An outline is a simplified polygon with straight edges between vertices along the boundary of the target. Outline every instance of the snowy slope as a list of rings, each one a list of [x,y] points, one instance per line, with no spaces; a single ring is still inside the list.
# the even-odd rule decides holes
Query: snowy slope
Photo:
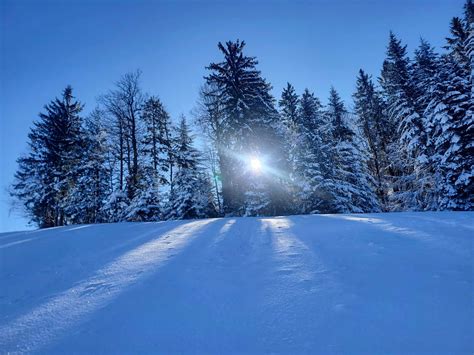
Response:
[[[219,353],[381,353],[473,353],[474,320],[473,257],[474,213],[400,213],[396,214],[299,216],[274,218],[235,218],[189,221],[72,226],[45,230],[0,234],[0,352],[31,351],[48,353],[71,352],[98,352]]]

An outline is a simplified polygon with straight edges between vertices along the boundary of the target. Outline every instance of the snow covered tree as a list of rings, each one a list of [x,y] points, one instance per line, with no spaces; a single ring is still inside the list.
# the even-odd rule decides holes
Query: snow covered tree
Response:
[[[219,211],[218,207],[215,202],[215,197],[213,193],[213,187],[211,181],[207,172],[203,168],[202,171],[198,173],[195,186],[196,195],[195,196],[195,207],[197,214],[198,218],[210,218],[219,216]]]
[[[429,102],[432,91],[436,83],[435,80],[437,74],[439,70],[439,58],[433,47],[425,40],[421,38],[419,47],[415,51],[415,55],[413,63],[411,67],[411,72],[414,89],[415,104],[420,115],[423,115]]]
[[[296,134],[294,155],[294,177],[297,187],[296,200],[299,206],[298,213],[328,212],[335,197],[332,195],[333,191],[331,181],[327,178],[331,175],[331,148],[329,144],[330,136],[329,127],[325,119],[321,104],[318,98],[306,88],[299,101],[296,130]]]
[[[387,118],[383,101],[376,89],[369,75],[360,69],[356,85],[356,91],[353,95],[354,101],[354,109],[357,116],[358,122],[366,142],[370,156],[368,163],[369,170],[376,184],[376,192],[381,205],[384,210],[388,210],[388,206],[387,195],[390,181],[389,174],[388,146],[392,143],[391,138],[392,132],[396,129]]]
[[[290,192],[289,197],[291,200],[291,204],[293,207],[290,212],[295,213],[299,212],[300,208],[294,208],[298,205],[297,198],[298,182],[296,179],[296,161],[301,142],[299,140],[299,131],[298,129],[300,124],[299,117],[299,98],[295,91],[294,87],[288,82],[287,85],[283,90],[279,104],[281,121],[283,122],[284,136],[283,146],[285,151],[288,152],[288,172],[290,176]]]
[[[229,160],[227,153],[224,147],[224,137],[223,130],[224,114],[219,89],[215,84],[210,85],[206,84],[201,87],[197,106],[194,110],[194,114],[197,123],[203,131],[209,143],[206,152],[206,160],[208,167],[212,174],[213,184],[218,207],[219,215],[224,213],[223,205],[221,201],[222,197],[222,174],[221,169],[225,167]]]
[[[413,209],[417,210],[423,208],[423,202],[418,200],[416,192],[418,188],[417,163],[425,160],[426,135],[420,114],[417,110],[417,100],[415,87],[410,72],[410,61],[406,53],[406,49],[391,31],[387,51],[387,56],[383,64],[383,68],[380,80],[387,105],[387,111],[390,122],[397,127],[394,142],[389,148],[392,165],[390,170],[393,175],[393,190],[390,194],[391,208],[395,210]]]
[[[137,191],[135,196],[126,207],[123,212],[124,219],[128,221],[144,222],[147,221],[157,221],[161,219],[162,209],[161,203],[162,199],[162,194],[159,188],[159,183],[153,175],[146,175],[144,176],[140,176],[140,185],[137,186]]]
[[[298,123],[298,103],[299,99],[297,95],[293,86],[288,82],[287,85],[284,89],[282,93],[281,98],[279,102],[279,106],[281,110],[280,114],[282,118],[283,123],[293,132]]]
[[[118,189],[112,192],[108,197],[106,201],[104,206],[104,210],[106,213],[106,217],[108,222],[119,222],[125,220],[127,216],[127,211],[129,207],[130,202],[125,192]]]
[[[60,226],[70,222],[71,216],[67,214],[66,205],[72,190],[77,182],[77,177],[75,167],[80,161],[81,152],[84,147],[84,143],[81,130],[81,119],[79,115],[83,106],[73,98],[72,89],[69,85],[64,91],[61,99],[55,99],[49,104],[45,106],[46,113],[40,113],[40,119],[35,123],[29,135],[30,153],[26,156],[17,160],[19,165],[12,191],[13,196],[22,201],[28,215],[40,227]]]
[[[80,162],[73,168],[77,175],[77,181],[67,201],[67,210],[73,223],[100,223],[107,222],[107,213],[105,210],[105,204],[112,189],[110,161],[109,163],[111,153],[108,144],[108,134],[104,125],[103,118],[103,114],[99,109],[95,109],[87,119],[86,117],[83,133],[85,143],[82,152]]]
[[[119,162],[119,189],[123,191],[126,186],[127,199],[134,199],[139,182],[139,168],[140,117],[145,98],[140,86],[140,81],[141,71],[137,71],[124,74],[115,85],[115,89],[111,90],[105,95],[100,98],[107,111],[115,118],[115,123],[117,142],[117,158]]]
[[[470,65],[469,55],[470,51],[469,30],[472,26],[472,4],[469,0],[465,6],[466,11],[464,20],[455,17],[451,23],[451,37],[447,39],[448,54],[442,56],[439,73],[436,78],[436,84],[429,104],[426,111],[426,118],[430,123],[430,133],[434,154],[434,160],[437,164],[437,180],[439,187],[439,209],[466,210],[472,210],[474,206],[474,120],[472,113],[472,69]]]
[[[367,168],[367,163],[356,136],[353,126],[349,121],[349,116],[339,95],[335,89],[331,87],[329,101],[326,111],[327,119],[331,127],[332,141],[331,164],[332,162],[331,174],[328,178],[332,183],[334,201],[332,201],[332,212],[340,212],[344,213],[353,212],[371,212],[379,210],[379,204],[373,187],[372,180]]]
[[[257,212],[261,214],[279,214],[285,210],[286,192],[285,179],[288,175],[287,170],[288,159],[283,149],[284,134],[278,113],[274,106],[274,99],[270,94],[271,86],[261,76],[260,72],[256,69],[257,61],[254,57],[248,57],[243,54],[245,42],[236,41],[217,44],[225,58],[223,62],[210,64],[208,68],[210,72],[206,79],[208,85],[215,87],[223,112],[221,145],[226,155],[221,161],[222,190],[224,210],[225,214],[244,214],[248,201],[247,190],[255,185],[249,183],[248,169],[243,166],[250,156],[267,156],[267,165],[280,172],[279,176],[263,181],[265,194],[268,201],[264,210]]]
[[[142,112],[142,119],[144,123],[145,133],[142,140],[142,153],[147,157],[147,174],[152,174],[158,183],[163,184],[170,184],[172,180],[172,167],[170,167],[170,156],[172,153],[172,140],[170,135],[171,125],[170,117],[160,99],[155,97],[151,97],[145,101]]]
[[[166,217],[169,219],[187,219],[209,217],[217,216],[217,211],[213,199],[211,187],[209,181],[200,165],[200,154],[193,146],[193,137],[183,115],[177,130],[177,136],[174,149],[175,152],[176,172],[174,179],[174,190],[170,191],[168,211]]]
[[[417,112],[419,112],[422,118],[424,150],[416,158],[414,169],[416,178],[414,195],[420,209],[425,210],[434,210],[438,208],[439,190],[439,173],[435,159],[433,141],[430,137],[430,132],[434,129],[431,120],[426,113],[436,87],[439,69],[439,56],[429,44],[426,40],[421,39],[420,45],[415,51],[415,55],[413,63],[411,67],[411,72],[415,93]]]
[[[166,111],[161,101],[155,97],[150,97],[144,103],[141,114],[141,118],[143,122],[144,132],[141,143],[141,165],[138,170],[135,185],[135,193],[124,213],[124,219],[131,221],[156,221],[160,219],[162,212],[162,198],[163,194],[159,187],[167,185],[168,188],[172,189],[173,179],[173,139],[171,136],[171,123],[169,115]]]

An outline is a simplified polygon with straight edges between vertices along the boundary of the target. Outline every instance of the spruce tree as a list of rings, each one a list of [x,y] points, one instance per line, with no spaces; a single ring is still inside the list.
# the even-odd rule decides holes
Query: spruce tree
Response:
[[[368,160],[368,167],[376,185],[376,192],[381,205],[384,210],[388,210],[388,190],[390,182],[389,173],[388,147],[391,143],[391,136],[394,129],[387,117],[384,103],[373,83],[370,76],[361,69],[357,78],[356,91],[353,95],[354,101],[354,108],[361,131],[366,142],[370,156]]]
[[[430,95],[433,89],[436,84],[435,79],[439,69],[439,58],[433,47],[425,40],[421,38],[419,46],[415,51],[415,55],[411,69],[412,80],[414,84],[417,112],[418,112],[422,115],[426,109],[427,106],[430,99]]]
[[[166,218],[170,219],[188,219],[215,216],[217,213],[212,197],[212,193],[211,186],[200,164],[201,157],[199,153],[193,146],[193,136],[183,115],[177,130],[177,135],[174,148],[175,154],[176,170],[176,174],[174,178],[174,189],[170,192],[168,209]]]
[[[160,188],[165,187],[172,190],[173,176],[173,144],[170,132],[171,128],[170,118],[161,101],[155,97],[150,97],[145,101],[141,111],[141,117],[143,124],[144,132],[141,143],[141,163],[137,175],[135,185],[135,193],[124,213],[126,220],[133,221],[156,221],[160,219],[162,214],[162,198],[163,194]]]
[[[358,141],[357,142],[356,134],[350,121],[350,117],[339,95],[335,89],[331,87],[329,100],[326,112],[327,118],[331,128],[332,150],[330,156],[332,165],[330,179],[332,183],[333,195],[335,199],[332,203],[333,212],[345,213],[354,212],[374,212],[380,209],[371,177],[368,171],[366,159]]]
[[[73,223],[103,223],[108,221],[107,212],[105,209],[105,204],[112,189],[112,172],[110,166],[110,151],[108,143],[108,134],[103,121],[103,114],[99,109],[95,109],[85,120],[83,129],[84,145],[79,163],[73,168],[77,176],[77,181],[67,201],[67,210]]]
[[[84,143],[81,130],[81,119],[79,115],[82,110],[82,105],[73,98],[72,89],[69,85],[64,91],[61,99],[55,99],[49,104],[45,106],[45,113],[40,113],[40,119],[36,121],[29,135],[29,141],[30,151],[28,155],[18,160],[19,167],[15,177],[12,194],[22,202],[29,217],[41,227],[60,226],[71,222],[71,216],[67,214],[66,207],[72,190],[77,182],[77,175],[74,167],[80,162],[81,152],[84,147]]]
[[[391,31],[387,51],[387,57],[384,63],[380,80],[387,105],[387,113],[391,124],[397,127],[393,143],[389,148],[389,158],[392,163],[390,170],[393,176],[392,180],[393,191],[390,191],[391,202],[391,210],[417,210],[423,208],[423,202],[417,198],[418,183],[419,179],[418,174],[420,170],[418,166],[421,157],[422,162],[425,155],[426,145],[426,134],[421,116],[417,109],[418,100],[410,69],[411,64],[406,52],[406,49]]]
[[[296,127],[296,137],[294,159],[294,177],[297,186],[296,201],[300,207],[298,212],[303,213],[329,212],[332,208],[332,203],[335,198],[333,195],[333,186],[329,177],[332,176],[331,154],[329,142],[329,127],[325,119],[321,104],[318,98],[306,88],[299,101],[298,114],[298,124]]]
[[[162,214],[162,194],[160,191],[160,186],[157,180],[151,175],[140,176],[141,174],[139,175],[140,185],[137,185],[137,191],[133,200],[131,201],[123,212],[124,218],[128,221],[144,222],[161,220]]]
[[[298,103],[299,99],[297,95],[293,86],[288,82],[287,85],[284,89],[282,93],[281,98],[279,101],[279,106],[281,110],[280,114],[283,122],[290,131],[294,131],[298,123]]]
[[[440,63],[438,55],[430,45],[425,40],[421,39],[420,45],[415,51],[415,55],[413,63],[411,67],[412,78],[414,85],[416,101],[417,111],[421,113],[424,130],[424,149],[418,156],[415,162],[416,176],[416,184],[415,197],[420,209],[425,210],[432,210],[438,208],[439,193],[439,178],[438,164],[434,153],[433,140],[429,137],[433,129],[433,124],[426,114],[436,86]]]
[[[245,42],[238,41],[234,42],[228,41],[225,45],[219,42],[218,46],[224,57],[224,61],[219,63],[211,63],[208,68],[210,72],[206,79],[208,85],[216,87],[216,91],[223,109],[222,135],[220,144],[225,152],[225,157],[220,162],[221,166],[222,190],[224,209],[225,214],[244,214],[253,188],[258,185],[264,185],[261,189],[269,203],[260,204],[266,207],[257,214],[281,214],[286,208],[287,198],[288,158],[284,150],[284,131],[277,111],[274,106],[274,100],[270,93],[271,87],[269,83],[261,77],[260,72],[256,69],[257,61],[254,57],[248,57],[243,54]],[[248,183],[255,180],[256,176],[248,176],[251,172],[245,167],[251,155],[260,156],[266,156],[267,160],[266,164],[274,171],[279,173],[271,179],[264,176],[258,184]]]
[[[172,143],[170,135],[171,125],[170,117],[160,99],[155,97],[151,97],[145,101],[142,112],[142,120],[144,124],[145,133],[142,140],[142,152],[146,158],[146,173],[151,174],[158,184],[170,184],[172,179],[169,174],[172,174],[170,167],[170,158]]]
[[[286,87],[283,91],[279,101],[280,115],[284,132],[284,141],[283,143],[284,149],[288,154],[288,171],[290,179],[290,191],[288,197],[291,201],[291,205],[296,207],[291,208],[288,212],[297,213],[301,210],[295,206],[299,206],[298,201],[298,182],[296,178],[297,172],[296,160],[300,149],[299,134],[298,128],[300,124],[299,115],[299,98],[295,91],[294,87],[288,82]]]
[[[474,143],[474,118],[472,114],[472,69],[470,65],[469,55],[470,51],[469,30],[472,26],[471,18],[472,5],[468,0],[464,20],[455,17],[451,23],[451,36],[447,40],[448,53],[442,56],[439,74],[436,79],[437,83],[427,110],[426,115],[433,127],[430,133],[438,169],[439,199],[439,209],[470,210],[474,208]]]

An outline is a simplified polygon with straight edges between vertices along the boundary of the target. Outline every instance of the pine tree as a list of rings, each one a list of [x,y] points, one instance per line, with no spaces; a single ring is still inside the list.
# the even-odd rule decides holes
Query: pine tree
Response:
[[[170,156],[172,153],[172,143],[170,135],[171,123],[169,115],[161,101],[155,97],[150,97],[144,104],[142,112],[142,117],[145,127],[145,133],[142,142],[142,153],[147,157],[147,174],[152,174],[154,179],[160,184],[170,184],[173,177],[167,174],[172,174],[172,170],[170,166]]]
[[[298,212],[305,213],[327,212],[331,210],[334,199],[332,186],[331,182],[328,178],[331,174],[330,152],[328,126],[323,113],[321,104],[318,98],[306,88],[299,101],[298,114],[298,124],[296,127],[296,135],[294,159],[294,176],[297,186],[297,202],[300,207]]]
[[[285,125],[290,131],[294,131],[298,123],[298,102],[299,100],[294,88],[289,82],[286,87],[283,91],[279,102],[279,106],[281,110],[280,114]]]
[[[155,97],[150,97],[144,103],[141,113],[141,117],[144,127],[144,133],[141,143],[141,165],[139,168],[134,186],[135,193],[124,213],[126,220],[131,221],[156,221],[160,219],[162,214],[162,194],[160,190],[160,186],[166,186],[172,190],[173,178],[173,150],[171,132],[171,124],[169,115],[166,111],[161,101]]]
[[[470,69],[470,77],[471,95],[468,115],[473,118],[474,114],[474,5],[473,1],[469,0],[465,4],[466,19],[469,26],[469,33],[466,44],[467,51],[469,59]]]
[[[393,193],[391,193],[391,208],[395,210],[413,209],[417,210],[423,208],[423,202],[418,200],[416,192],[419,188],[417,174],[419,170],[417,166],[420,157],[425,156],[426,144],[426,135],[421,116],[417,109],[417,101],[416,92],[410,71],[410,61],[406,53],[406,47],[399,41],[391,31],[387,53],[387,57],[384,63],[380,80],[387,105],[387,111],[390,122],[398,128],[393,140],[394,144],[389,147],[390,161],[392,161],[391,172],[393,176]]]
[[[208,68],[211,72],[206,78],[207,84],[215,87],[223,111],[222,134],[220,145],[226,153],[221,162],[222,192],[223,196],[224,212],[228,214],[244,214],[248,201],[249,193],[255,185],[249,183],[250,179],[249,172],[244,166],[250,156],[267,156],[267,165],[280,174],[273,179],[264,179],[259,184],[266,185],[263,189],[265,197],[268,201],[264,210],[257,212],[261,214],[279,214],[286,209],[285,202],[287,198],[287,187],[284,182],[287,177],[288,159],[283,148],[284,134],[278,113],[274,107],[274,100],[270,93],[271,87],[261,76],[260,72],[256,69],[257,61],[254,57],[248,57],[243,55],[244,42],[237,41],[233,42],[228,41],[225,45],[219,42],[218,47],[226,59],[220,63],[211,63]]]
[[[367,163],[363,153],[357,141],[355,133],[349,122],[349,116],[339,95],[335,89],[331,88],[326,114],[331,127],[332,141],[331,163],[333,164],[329,178],[333,185],[333,195],[335,199],[332,203],[333,212],[340,212],[344,213],[353,212],[370,212],[379,211],[379,205],[367,167]]]
[[[472,84],[471,79],[472,71],[469,58],[469,30],[472,26],[472,4],[469,0],[465,6],[466,11],[464,20],[455,17],[451,23],[451,37],[447,39],[448,54],[442,56],[440,70],[436,79],[437,83],[427,110],[426,115],[432,126],[430,136],[438,169],[439,195],[439,209],[468,210],[474,209],[474,118],[472,114]]]
[[[296,162],[298,151],[302,148],[299,146],[301,143],[298,137],[299,133],[298,128],[300,124],[299,115],[299,98],[295,91],[294,87],[289,83],[287,83],[287,87],[283,91],[279,103],[281,120],[283,124],[284,136],[285,138],[283,143],[284,149],[288,154],[288,170],[290,177],[290,192],[288,198],[291,199],[291,205],[294,206],[290,211],[292,213],[296,213],[300,211],[296,206],[299,206],[297,192],[299,183],[296,178],[297,173],[296,170],[297,169]]]
[[[417,112],[418,112],[422,115],[426,109],[430,99],[430,95],[436,84],[435,79],[439,69],[439,58],[433,47],[425,40],[421,38],[419,47],[415,51],[415,56],[411,70],[412,80],[414,84]]]
[[[198,218],[210,218],[217,217],[219,210],[215,202],[215,197],[213,193],[213,188],[209,176],[206,171],[201,171],[197,176],[197,180],[195,186],[195,202],[196,210]]]
[[[73,98],[72,89],[69,85],[64,91],[61,99],[55,99],[49,104],[45,106],[46,113],[40,113],[40,120],[34,123],[34,126],[29,135],[29,140],[30,151],[29,155],[18,160],[19,167],[15,177],[12,195],[24,203],[27,214],[41,227],[61,226],[70,222],[70,217],[66,212],[66,204],[77,181],[74,167],[79,163],[81,152],[84,146],[81,130],[81,119],[79,115],[83,106]]]
[[[130,204],[130,202],[125,192],[118,189],[111,193],[106,201],[104,206],[104,210],[106,213],[106,218],[108,222],[120,222],[126,220],[127,214]]]
[[[105,204],[112,189],[112,172],[110,168],[109,161],[111,153],[108,144],[108,134],[104,125],[103,118],[103,114],[99,109],[95,109],[85,121],[85,125],[83,133],[85,143],[79,164],[74,167],[77,177],[77,182],[73,189],[67,201],[67,210],[73,223],[100,223],[107,222],[107,211],[105,211]]]
[[[208,141],[208,146],[206,150],[206,160],[209,166],[208,167],[212,174],[213,188],[218,205],[218,211],[221,216],[224,212],[222,202],[222,174],[221,169],[227,164],[228,158],[223,143],[223,131],[224,115],[222,101],[220,97],[219,89],[216,84],[211,85],[205,84],[200,89],[198,104],[194,111],[194,115],[197,123],[203,131]]]
[[[421,39],[420,45],[415,51],[415,58],[411,67],[412,79],[414,84],[417,112],[420,112],[422,116],[422,124],[424,128],[423,136],[424,148],[416,158],[415,165],[416,183],[416,187],[414,195],[420,209],[427,210],[438,209],[439,187],[437,164],[435,160],[434,149],[430,137],[430,133],[433,129],[432,122],[427,117],[427,110],[435,90],[440,64],[438,55],[430,45],[425,40]]]
[[[388,147],[391,143],[391,134],[396,128],[392,126],[386,115],[384,102],[377,91],[369,75],[361,69],[357,78],[356,91],[353,95],[355,112],[357,116],[358,122],[368,147],[370,157],[368,161],[368,168],[376,184],[376,192],[381,205],[384,210],[389,210],[387,194],[390,181],[389,174]]]
[[[203,171],[200,165],[200,154],[193,146],[193,138],[183,115],[178,128],[176,141],[174,149],[177,173],[174,178],[174,189],[170,193],[168,210],[167,215],[167,219],[187,219],[209,217],[217,214],[212,198],[212,191],[208,179],[206,179]]]
[[[141,184],[138,186],[136,195],[123,212],[124,218],[128,221],[142,222],[157,221],[161,219],[162,211],[161,201],[162,194],[160,191],[158,182],[152,175],[140,176]]]

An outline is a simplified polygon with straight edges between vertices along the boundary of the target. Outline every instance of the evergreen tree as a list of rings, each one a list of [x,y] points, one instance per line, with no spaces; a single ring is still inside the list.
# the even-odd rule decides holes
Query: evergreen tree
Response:
[[[294,207],[298,206],[298,186],[299,182],[296,179],[297,171],[296,162],[299,150],[301,149],[299,138],[298,139],[299,133],[298,128],[300,124],[299,117],[299,98],[295,91],[294,87],[289,83],[287,83],[287,87],[283,90],[279,103],[281,120],[283,124],[284,136],[285,138],[283,143],[284,149],[288,154],[288,171],[290,175],[290,192],[288,198],[291,199],[291,205],[294,206],[289,212],[295,213],[299,212],[299,209]]]
[[[172,168],[170,165],[172,162],[172,140],[170,135],[171,125],[170,116],[159,99],[155,97],[150,97],[145,103],[142,112],[142,117],[145,127],[145,133],[142,142],[142,151],[147,158],[147,174],[152,174],[155,180],[160,184],[170,184],[172,180]]]
[[[72,222],[77,223],[100,223],[107,222],[107,213],[105,210],[105,204],[112,189],[111,178],[111,169],[107,163],[109,159],[110,151],[108,145],[108,141],[107,132],[103,123],[102,112],[96,108],[85,121],[85,126],[83,132],[85,144],[82,152],[81,159],[78,165],[74,167],[78,178],[77,181],[67,202],[67,210],[71,217]]]
[[[127,211],[129,207],[130,202],[125,192],[118,189],[111,193],[106,201],[104,206],[104,210],[106,213],[106,218],[108,222],[120,222],[126,219],[127,215]]]
[[[439,189],[439,173],[435,159],[433,143],[429,133],[434,129],[432,123],[427,114],[428,107],[434,93],[440,65],[438,55],[430,45],[426,41],[422,39],[419,46],[415,51],[415,57],[411,69],[415,92],[417,111],[421,113],[422,117],[422,124],[424,128],[424,149],[423,154],[419,154],[415,161],[416,187],[414,195],[420,209],[427,210],[438,209]]]
[[[79,115],[83,106],[73,98],[72,89],[69,85],[64,91],[61,99],[55,99],[49,104],[45,106],[46,113],[40,113],[40,120],[34,123],[34,127],[29,134],[29,142],[30,150],[29,155],[18,160],[19,167],[15,177],[12,194],[24,204],[26,211],[33,221],[41,227],[59,226],[69,223],[71,216],[67,215],[66,204],[77,181],[74,167],[79,163],[82,150],[84,146],[81,130],[81,119]]]
[[[221,200],[222,198],[222,174],[221,170],[228,162],[228,158],[223,143],[223,129],[224,115],[222,102],[217,85],[209,85],[205,84],[201,89],[197,108],[194,111],[196,121],[206,135],[209,142],[209,146],[206,150],[206,160],[212,173],[213,187],[217,201],[219,214],[222,215],[224,212]]]
[[[250,190],[256,185],[250,183],[249,171],[244,166],[250,156],[267,156],[267,164],[275,171],[280,174],[272,179],[264,179],[257,185],[264,184],[263,190],[269,203],[264,204],[265,210],[259,211],[258,214],[281,214],[285,209],[287,187],[284,182],[287,178],[288,159],[284,151],[284,133],[278,113],[274,107],[274,100],[270,93],[271,87],[261,76],[260,72],[256,69],[257,61],[254,57],[248,57],[243,54],[244,42],[237,41],[233,42],[228,41],[225,45],[219,42],[218,46],[225,58],[224,62],[210,64],[208,68],[211,72],[206,78],[208,85],[215,87],[223,111],[222,134],[220,145],[226,153],[221,162],[222,191],[225,214],[244,214],[249,203],[248,199]]]
[[[124,218],[128,221],[144,222],[147,221],[156,221],[160,220],[162,211],[161,200],[162,195],[160,191],[158,181],[151,175],[147,175],[143,177],[140,177],[141,185],[138,185],[136,196],[129,204],[123,212]]]
[[[419,46],[415,51],[415,55],[411,71],[412,78],[414,85],[416,104],[417,110],[422,116],[430,100],[430,95],[433,89],[436,84],[435,79],[439,69],[439,60],[438,55],[430,44],[422,38]]]
[[[331,210],[334,199],[333,192],[333,186],[329,177],[332,176],[331,165],[331,158],[329,140],[329,127],[325,119],[321,104],[318,98],[306,88],[299,101],[298,114],[298,124],[296,128],[296,149],[294,155],[294,175],[297,185],[297,202],[300,207],[298,212],[305,213],[327,212]]]
[[[340,212],[344,213],[353,212],[371,212],[379,210],[379,204],[373,188],[373,183],[367,168],[367,163],[363,153],[357,141],[355,133],[349,122],[349,116],[340,97],[335,89],[331,87],[329,100],[326,112],[331,128],[332,138],[332,147],[331,162],[333,166],[331,170],[331,176],[327,177],[331,180],[333,190],[332,195],[336,198],[332,202],[332,212]]]
[[[193,147],[193,138],[183,115],[178,128],[176,141],[174,149],[177,172],[174,178],[174,189],[170,192],[169,205],[167,214],[167,218],[172,219],[187,219],[208,217],[217,215],[217,211],[212,200],[212,190],[208,178],[206,178],[200,164],[200,155],[197,150]]]
[[[161,101],[155,97],[150,97],[145,101],[141,112],[141,116],[144,127],[144,133],[141,143],[141,165],[137,173],[134,197],[130,200],[130,204],[124,213],[127,220],[132,221],[156,221],[160,219],[161,215],[161,200],[162,194],[159,187],[167,185],[172,190],[173,176],[173,150],[171,132],[171,124],[169,115],[166,111]]]
[[[216,207],[215,198],[213,193],[213,189],[208,173],[202,170],[197,176],[195,187],[195,191],[196,193],[195,198],[195,202],[196,210],[198,218],[208,218],[217,217],[219,211],[217,205]]]
[[[279,106],[281,110],[281,114],[282,120],[286,127],[288,127],[290,131],[294,131],[298,123],[298,102],[299,100],[294,88],[289,82],[284,89],[282,93],[281,98],[279,102]]]
[[[396,210],[413,209],[417,210],[423,208],[423,202],[418,200],[416,191],[420,188],[417,184],[419,180],[417,174],[419,170],[417,163],[424,160],[426,145],[426,135],[420,114],[417,110],[417,100],[415,87],[410,72],[410,62],[405,48],[391,31],[387,53],[387,57],[384,63],[380,80],[387,105],[388,117],[392,125],[397,126],[394,142],[389,148],[390,159],[392,165],[390,170],[393,176],[391,199],[392,209]]]
[[[472,85],[471,78],[472,70],[469,59],[469,30],[472,26],[472,4],[469,0],[466,5],[465,19],[454,18],[451,24],[451,37],[447,39],[447,48],[449,52],[441,58],[441,64],[434,91],[426,112],[426,119],[430,121],[432,126],[430,132],[437,169],[437,180],[439,187],[439,209],[470,210],[474,207],[474,118],[472,114]]]
[[[390,181],[389,174],[389,165],[387,148],[391,143],[391,134],[396,128],[392,126],[386,115],[384,102],[377,91],[369,75],[361,69],[357,78],[356,91],[353,95],[355,112],[364,138],[367,143],[368,149],[370,156],[368,160],[368,168],[376,184],[376,192],[381,205],[385,211],[389,209],[387,195]]]
[[[471,17],[470,13],[472,10],[472,4],[468,7],[469,1],[465,5],[465,18],[464,20],[458,17],[454,17],[451,21],[450,27],[451,37],[446,38],[447,43],[445,47],[459,66],[460,74],[465,77],[465,76],[470,75],[470,60],[466,45],[468,43],[469,35],[469,22]]]

